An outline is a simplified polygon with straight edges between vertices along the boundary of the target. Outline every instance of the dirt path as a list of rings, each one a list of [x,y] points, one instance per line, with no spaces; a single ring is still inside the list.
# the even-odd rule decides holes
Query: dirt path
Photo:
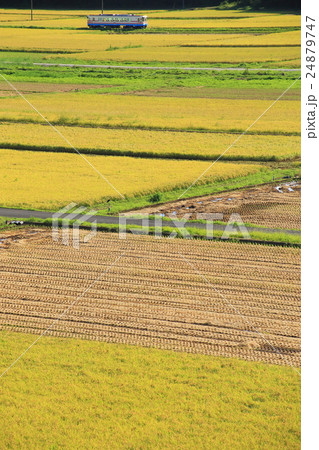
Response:
[[[14,86],[23,94],[39,93],[50,93],[55,92],[59,93],[64,92],[75,92],[83,90],[95,89],[109,87],[109,85],[102,85],[82,84],[70,83],[66,84],[62,83],[49,83],[27,82],[14,82]],[[0,97],[17,96],[17,92],[12,89],[5,81],[0,81]]]

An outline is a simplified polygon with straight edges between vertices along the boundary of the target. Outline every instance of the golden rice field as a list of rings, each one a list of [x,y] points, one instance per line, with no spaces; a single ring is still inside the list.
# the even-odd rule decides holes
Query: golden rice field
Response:
[[[187,10],[147,10],[135,11],[136,14],[145,14],[151,17],[158,18],[162,17],[201,18],[224,18],[222,17],[233,18],[259,17],[264,16],[269,17],[279,15],[278,13],[249,12],[238,10],[219,10],[212,8],[199,9]],[[39,17],[48,17],[81,16],[86,17],[88,11],[84,10],[65,10],[61,11],[36,9],[34,12],[35,18]],[[17,16],[26,17],[30,17],[30,11],[27,9],[8,9],[0,8],[0,16],[4,21],[4,17],[14,18]],[[122,13],[126,13],[124,10],[104,10],[104,14]],[[100,10],[89,9],[91,14],[100,14]]]
[[[184,34],[175,34],[171,35],[165,34],[121,34],[99,34],[88,31],[60,30],[58,34],[55,30],[47,29],[29,29],[17,28],[13,34],[11,28],[0,28],[1,46],[5,49],[13,49],[44,50],[97,51],[110,49],[110,47],[117,48],[140,45],[147,47],[184,46],[184,45],[195,46],[205,45],[209,46],[240,45],[244,46],[257,45],[265,45],[269,46],[276,45],[300,45],[300,32],[296,31],[281,33],[274,33],[266,35],[230,34],[215,34],[217,35],[201,34],[192,35]],[[182,52],[183,48],[178,51]]]
[[[238,134],[176,132],[124,129],[83,128],[79,127],[65,127],[57,126],[58,131],[74,146],[79,150],[86,149],[107,149],[124,152],[145,152],[161,155],[174,154],[212,157],[216,157],[223,152],[238,138]],[[284,159],[300,156],[300,136],[245,135],[229,150],[225,156],[247,159],[269,159],[273,158]],[[1,145],[7,144],[43,147],[44,149],[49,146],[54,147],[69,146],[50,126],[16,123],[1,125]]]
[[[88,13],[93,14],[100,14],[102,9],[78,10],[58,10],[38,9],[34,9],[34,16],[35,20],[38,16],[52,17],[75,16],[75,17],[80,16],[86,17]],[[23,16],[29,18],[30,16],[30,9],[14,9],[0,8],[0,17],[8,17],[13,18],[17,16]],[[146,14],[150,15],[155,14],[161,14],[170,13],[166,10],[144,10],[142,11],[135,11],[134,14]],[[104,9],[104,14],[119,14],[130,13],[133,11],[115,10],[108,10]],[[198,10],[198,12],[205,14],[207,10]],[[223,13],[222,11],[216,11],[215,10],[216,14]],[[233,11],[227,15],[232,15],[232,12],[237,13],[237,11]],[[184,11],[184,13],[189,13],[192,11]],[[245,17],[253,13],[245,14]]]
[[[44,340],[24,357],[31,335],[21,338],[9,332],[10,342],[15,342],[4,355],[6,368],[22,353],[22,358],[4,380],[12,380],[2,406],[8,409],[0,435],[7,448],[62,447],[103,448],[110,442],[120,448],[297,448],[299,443],[298,386],[279,366],[251,365],[225,357],[244,358],[271,363],[299,365],[299,327],[298,304],[299,249],[270,246],[175,239],[157,240],[135,236],[119,241],[104,233],[77,250],[58,243],[53,250],[51,231],[14,229],[0,243],[5,260],[6,280],[1,297],[5,330],[38,332],[42,326],[51,334],[76,335],[83,338],[82,344],[73,340],[55,343]],[[212,211],[235,212],[264,227],[267,217],[276,217],[271,227],[292,228],[299,216],[299,183],[287,180],[282,193],[273,187],[240,190],[245,186],[291,176],[298,171],[300,151],[300,103],[296,87],[278,102],[274,100],[300,75],[259,71],[260,67],[300,67],[300,31],[267,34],[267,28],[300,27],[300,15],[209,9],[141,12],[149,16],[149,28],[144,32],[99,32],[86,29],[86,14],[101,11],[35,11],[35,20],[31,23],[28,10],[0,10],[1,60],[9,81],[16,85],[28,101],[1,86],[0,137],[1,207],[56,211],[72,202],[110,212],[146,206],[151,212],[150,202],[173,200],[162,205],[164,215],[172,211],[177,197],[195,182],[197,187],[184,196],[208,195],[199,202],[192,197],[182,201],[177,214]],[[93,269],[117,253],[116,247],[127,247],[132,253],[114,265],[100,292],[96,283],[93,294],[106,312],[84,300],[77,310],[65,311],[52,327],[52,318],[71,294],[81,288],[78,281],[94,278]],[[239,72],[159,71],[122,70],[42,67],[31,65],[36,61],[57,63],[124,62],[169,66],[175,63],[239,67]],[[211,354],[212,365],[198,355],[195,362],[159,352],[148,357],[140,345]],[[242,306],[242,318],[227,306],[223,298],[195,273],[197,269],[206,271],[210,280],[237,306]],[[91,338],[120,342],[122,346],[94,349],[84,341]],[[177,257],[176,251],[184,248],[194,267]],[[30,367],[42,369],[29,386]],[[118,156],[88,154],[104,150],[118,152]],[[216,160],[224,151],[232,161]],[[245,71],[245,64],[259,68],[256,72]],[[256,327],[267,336],[261,343]],[[46,309],[41,306],[48,298],[53,305]],[[46,123],[44,117],[56,126],[56,131]],[[57,270],[46,270],[53,261]],[[86,358],[100,353],[100,360]],[[46,380],[54,381],[45,392]],[[47,279],[42,295],[41,281]],[[246,130],[255,134],[240,135]],[[151,194],[165,192],[157,198]]]
[[[276,61],[279,66],[282,61],[300,58],[300,47],[242,47],[238,48],[230,47],[186,47],[188,48],[158,46],[158,47],[150,47],[124,48],[112,51],[81,52],[73,54],[72,57],[78,60],[95,61],[139,61],[180,62],[195,63],[199,62],[206,63],[240,63],[263,62],[271,62]],[[63,59],[66,55],[57,55]],[[56,59],[56,55],[50,57]]]
[[[48,14],[41,14],[38,19],[34,21],[35,25],[51,27],[61,26],[83,28],[79,30],[61,30],[57,33],[55,29],[30,29],[16,28],[13,34],[11,28],[0,27],[0,38],[3,49],[15,51],[28,50],[43,51],[48,50],[52,53],[44,59],[69,58],[81,61],[102,61],[174,62],[189,63],[227,64],[253,63],[260,62],[268,65],[300,67],[300,31],[256,35],[240,33],[226,34],[193,34],[156,34],[140,33],[134,34],[96,33],[86,29],[86,17],[78,17],[62,18]],[[3,14],[2,19],[11,21],[0,23],[15,26],[27,26],[31,22],[13,22],[14,14]],[[172,27],[176,21],[183,28],[192,25],[192,20],[169,20],[161,21]],[[276,21],[280,15],[261,16],[257,20],[271,19]],[[255,20],[253,16],[249,19],[240,19],[226,22],[239,22],[243,20]],[[205,20],[199,19],[196,21],[203,27]],[[61,55],[51,54],[60,51],[64,51]],[[287,15],[285,20],[291,20],[291,16]],[[223,20],[214,20],[220,25]],[[6,54],[2,57],[6,60]]]
[[[43,18],[44,17],[39,18],[35,17],[33,21],[30,21],[30,18],[21,19],[8,21],[4,22],[4,21],[0,22],[2,27],[9,26],[13,26],[20,27],[18,26],[30,27],[28,26],[37,27],[44,27],[56,29],[63,28],[72,28],[79,29],[87,27],[87,18],[84,14],[83,17],[68,17],[70,18],[59,17],[53,18],[49,17]]]
[[[270,17],[277,14],[258,12],[251,12],[239,10],[220,10],[213,8],[207,8],[203,9],[197,8],[199,9],[185,10],[177,10],[147,11],[148,16],[153,18],[173,18],[175,17],[188,19],[195,18],[216,18],[218,19],[226,17],[230,19],[234,18],[234,19],[259,16],[258,17],[264,16]]]
[[[191,14],[184,19],[166,18],[160,15],[159,16],[164,18],[157,18],[151,13],[148,18],[148,26],[150,29],[155,28],[180,28],[184,29],[193,28],[254,28],[281,27],[292,26],[296,27],[301,25],[300,15],[294,14],[271,14],[244,16],[240,19],[240,15],[234,16],[230,14],[223,20],[220,16],[212,17],[211,15],[204,18],[192,18]],[[60,15],[45,16],[40,12],[33,17],[32,26],[40,26],[60,28],[67,27],[82,28],[86,26],[86,15],[93,11],[82,11],[79,18],[74,11],[72,16],[65,18],[64,12]],[[7,14],[1,20],[2,26],[6,24],[21,26],[30,26],[31,21],[29,14],[24,15],[20,13],[19,15]],[[175,12],[175,18],[179,14]],[[147,14],[145,11],[143,14]]]
[[[50,17],[54,16],[73,16],[84,15],[87,13],[82,10],[66,10],[60,11],[43,9],[45,10],[38,9],[34,9],[34,17],[41,16],[46,16]],[[0,16],[4,21],[4,17],[8,17],[13,18],[17,16],[21,16],[30,17],[30,9],[14,9],[0,8]],[[100,13],[100,11],[96,10],[92,13]]]
[[[34,17],[32,23],[30,19],[30,11],[23,13],[19,14],[19,13],[0,13],[0,22],[1,26],[6,25],[13,25],[17,24],[21,25],[28,24],[41,25],[42,21],[55,20],[53,19],[60,20],[69,19],[72,17],[67,15],[61,14],[42,14],[35,12]]]
[[[60,94],[34,94],[30,99],[35,107],[49,120],[54,121],[62,119],[97,124],[120,125],[138,127],[154,127],[186,129],[229,130],[246,130],[273,102],[265,100],[245,100],[194,98],[150,97],[119,95],[88,94],[74,93],[62,93]],[[298,132],[300,128],[300,101],[290,101],[280,100],[252,127],[250,131],[285,132]],[[1,119],[33,120],[39,122],[44,121],[23,99],[16,97],[11,97],[2,102]]]
[[[226,45],[243,46],[264,46],[280,45],[284,46],[295,45],[301,45],[301,31],[288,31],[290,32],[277,33],[263,34],[257,35],[253,34],[249,34],[215,35],[215,39],[207,40],[208,45],[210,42],[214,45],[218,45],[222,46]]]
[[[114,196],[118,199],[119,195],[80,155],[35,152],[0,149],[0,160],[2,175],[2,186],[0,194],[0,205],[10,207],[57,208],[65,205],[69,202],[87,203],[92,204]],[[207,169],[209,163],[201,161],[185,161],[150,159],[139,159],[127,157],[93,156],[85,156],[86,160],[91,164],[124,196],[133,196],[137,194],[145,194],[160,190],[167,190],[187,186],[191,183]],[[219,162],[198,182],[205,183],[252,174],[261,170],[262,166],[255,164],[225,163]]]
[[[72,30],[60,30],[57,34],[56,30],[46,29],[29,29],[17,28],[12,34],[12,29],[8,28],[0,28],[0,35],[2,48],[9,49],[19,49],[24,48],[30,50],[44,49],[53,50],[91,51],[106,50],[112,47],[114,48],[137,45],[141,45],[149,47],[180,45],[219,45],[225,40],[229,41],[244,38],[250,39],[248,34],[224,34],[218,35],[198,34],[194,35],[180,34],[125,34],[103,33],[93,33],[89,30],[78,31]],[[276,36],[284,35],[287,33],[278,33],[270,36],[270,42],[277,42]]]
[[[150,27],[159,28],[185,28],[183,29],[192,28],[255,28],[278,27],[284,27],[288,26],[293,27],[301,27],[301,15],[292,15],[286,14],[284,15],[271,15],[270,17],[266,15],[260,16],[255,16],[247,18],[236,18],[235,20],[209,19],[199,19],[201,20],[191,19],[186,20],[180,19],[172,19],[168,20],[162,19],[154,19],[150,17],[148,21]]]
[[[285,21],[278,21],[272,26],[273,18],[269,19],[263,24],[255,23],[253,19],[237,19],[230,22],[227,20],[201,19],[196,20],[196,19],[183,20],[179,19],[152,19],[152,17],[148,17],[148,29],[156,28],[175,29],[194,29],[201,28],[205,29],[212,28],[227,28],[250,27],[261,27],[278,26],[287,26]],[[28,26],[54,28],[72,28],[79,29],[87,27],[87,20],[86,15],[82,17],[74,17],[66,18],[62,17],[50,18],[46,18],[40,17],[36,18],[31,22],[29,18],[20,18],[16,20],[11,20],[1,21],[1,26]]]
[[[300,68],[301,66],[301,58],[297,58],[292,60],[282,61],[280,63],[281,68]],[[278,66],[278,62],[270,62],[266,65],[270,68],[277,68]]]
[[[6,9],[0,8],[0,22],[2,22],[14,20],[25,20],[30,19],[30,10],[22,9]],[[34,12],[34,16],[38,21],[42,18],[64,17],[65,16],[64,12],[60,13],[56,11],[45,11],[35,10]]]

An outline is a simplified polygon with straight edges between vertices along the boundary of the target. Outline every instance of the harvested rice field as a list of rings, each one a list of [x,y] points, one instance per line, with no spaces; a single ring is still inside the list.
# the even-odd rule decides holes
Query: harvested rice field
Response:
[[[301,226],[301,185],[299,181],[281,181],[280,183],[255,187],[250,189],[222,192],[216,195],[181,200],[156,206],[135,210],[134,213],[149,214],[163,214],[168,217],[173,216],[179,218],[187,217],[190,220],[198,219],[198,214],[223,214],[223,220],[227,222],[232,214],[239,214],[243,222],[271,228],[284,229],[292,229],[299,230]]]
[[[0,323],[3,330],[40,334],[49,327],[47,335],[89,339],[229,357],[286,365],[298,366],[300,362],[300,314],[299,279],[300,249],[229,243],[163,239],[141,236],[128,236],[125,240],[101,232],[78,250],[52,240],[51,232],[34,229],[26,233],[8,232],[1,236],[0,262],[4,275],[0,289]],[[82,242],[85,231],[79,236]],[[60,317],[68,307],[68,313]]]
[[[102,88],[108,87],[105,85],[77,84],[73,84],[69,83],[68,84],[58,83],[44,83],[22,82],[17,82],[13,84],[20,93],[24,94],[45,93],[49,93],[53,92],[57,93],[66,92],[75,92],[83,90]],[[2,97],[15,96],[20,95],[14,90],[4,81],[0,81],[0,98]]]

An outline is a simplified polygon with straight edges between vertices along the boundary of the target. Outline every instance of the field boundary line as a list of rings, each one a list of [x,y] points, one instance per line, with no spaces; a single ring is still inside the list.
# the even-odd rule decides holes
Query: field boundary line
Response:
[[[213,158],[217,158],[217,155],[210,155],[190,153],[153,152],[148,150],[139,150],[135,151],[131,150],[115,150],[111,148],[96,148],[92,149],[88,147],[83,147],[81,150],[82,154],[100,156],[115,156],[133,158],[164,160],[198,161],[209,161]],[[40,145],[39,146],[35,145],[0,142],[0,149],[7,150],[22,151],[31,151],[45,153],[73,154],[72,149],[68,147]],[[257,163],[264,162],[278,162],[299,160],[301,156],[295,153],[282,158],[272,155],[268,157],[264,155],[259,156],[231,155],[227,155],[223,161],[223,163],[228,162],[238,162],[242,163],[249,162],[253,162]]]
[[[8,84],[12,89],[16,91],[19,96],[27,103],[28,103],[31,108],[48,124],[53,128],[53,129],[79,156],[81,156],[84,161],[100,176],[107,182],[109,186],[119,194],[122,198],[123,199],[125,198],[115,187],[103,174],[80,153],[62,133],[39,112],[35,106],[20,92],[12,83],[5,78],[3,74],[0,73],[0,75]]]
[[[21,358],[40,340],[52,327],[52,326],[68,313],[68,312],[86,293],[93,286],[111,269],[126,253],[126,251],[120,255],[111,265],[107,267],[107,269],[100,274],[86,289],[65,309],[50,325],[36,340],[31,343],[27,349],[22,352],[18,358],[0,374],[1,379]]]
[[[274,352],[281,356],[285,360],[286,360],[291,367],[301,376],[300,372],[294,365],[287,361],[285,357],[278,349],[274,347],[266,337],[253,325],[247,320],[245,316],[243,316],[239,310],[234,306],[232,304],[207,278],[207,277],[200,272],[182,253],[178,252],[179,254],[190,267],[205,281],[212,287],[215,291],[235,312],[239,316],[251,327],[252,327],[255,332],[272,348]]]
[[[124,130],[133,130],[149,132],[160,132],[189,133],[212,134],[232,134],[239,135],[244,131],[239,129],[235,130],[219,129],[194,129],[167,127],[146,126],[140,125],[136,126],[132,125],[119,125],[103,123],[97,124],[87,122],[65,123],[59,123],[59,121],[50,121],[53,125],[57,126],[74,128],[97,129]],[[246,132],[248,136],[272,136],[295,137],[301,137],[301,132],[282,132],[274,130],[265,131],[259,130],[257,131]],[[16,119],[0,116],[0,123],[5,125],[12,124],[19,124],[24,125],[28,124],[38,126],[47,126],[47,124],[29,119]]]
[[[185,67],[163,66],[141,66],[119,65],[105,65],[83,64],[77,64],[47,63],[31,63],[36,66],[52,67],[56,66],[63,67],[70,67],[99,68],[111,69],[113,68],[117,69],[152,70],[186,70],[193,71],[197,70],[204,71],[242,71],[246,70],[251,71],[266,71],[301,72],[301,68],[253,68],[231,67]]]
[[[235,145],[250,129],[280,100],[292,86],[298,82],[301,78],[301,76],[300,76],[283,92],[280,95],[252,124],[242,133],[238,136],[228,148],[222,153],[219,156],[201,175],[194,180],[194,182],[177,198],[179,199],[185,195],[188,191],[190,189],[210,170],[213,165],[221,159],[223,155]]]

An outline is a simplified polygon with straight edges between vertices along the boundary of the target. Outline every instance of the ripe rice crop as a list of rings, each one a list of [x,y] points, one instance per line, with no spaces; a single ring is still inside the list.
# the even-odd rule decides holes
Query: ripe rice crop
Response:
[[[78,154],[64,154],[20,151],[0,149],[0,158],[3,181],[0,196],[0,204],[9,207],[58,208],[72,202],[91,204],[102,201],[103,199],[119,197],[118,193],[86,162]],[[169,190],[179,187],[187,186],[191,183],[207,169],[209,163],[201,161],[185,161],[142,159],[123,157],[99,156],[86,156],[86,158],[124,196],[134,196],[140,194],[145,194],[160,190]],[[199,182],[205,183],[257,173],[262,167],[257,165],[249,164],[227,163],[218,162]]]
[[[38,16],[46,16],[49,18],[53,16],[57,16],[61,17],[66,16],[81,16],[85,17],[89,14],[101,14],[101,9],[79,10],[53,10],[43,9],[45,10],[38,9],[34,9],[34,19]],[[17,15],[22,15],[30,18],[30,9],[14,9],[0,8],[0,15],[8,16],[13,18]],[[134,14],[155,14],[168,12],[165,10],[143,10],[141,11],[134,11]],[[122,10],[104,10],[104,14],[121,14],[126,13]],[[235,15],[238,11],[234,11]],[[203,10],[204,15],[206,10]],[[244,16],[249,15],[248,13]],[[129,13],[129,11],[126,12]]]
[[[298,47],[203,47],[159,47],[140,47],[124,48],[112,51],[84,52],[72,54],[72,57],[79,60],[96,61],[126,61],[181,62],[196,63],[194,62],[211,63],[242,63],[261,62],[266,63],[274,61],[280,62],[288,59],[290,60],[300,57],[300,48]],[[59,56],[65,59],[65,54]]]
[[[88,122],[95,125],[100,124],[140,127],[176,128],[181,129],[234,130],[245,130],[271,105],[272,101],[262,100],[249,100],[189,98],[154,97],[69,93],[63,94],[36,94],[29,97],[34,106],[49,120],[54,121],[60,120],[60,125],[69,121],[81,123]],[[250,131],[284,132],[298,132],[300,128],[300,101],[290,101],[280,100],[252,127]],[[43,122],[40,116],[33,111],[27,103],[20,98],[12,97],[6,99],[2,106],[2,118],[26,120],[33,120],[37,122]]]
[[[223,46],[224,45],[229,45],[258,46],[258,45],[262,46],[283,45],[281,46],[297,45],[301,45],[301,31],[291,31],[289,32],[277,33],[257,35],[237,35],[239,34],[230,35],[228,39],[227,35],[222,35],[222,39],[218,42],[216,40],[216,44]],[[213,45],[215,43],[212,39]]]
[[[246,448],[248,441],[251,448],[261,448],[267,441],[267,448],[300,448],[300,376],[289,367],[242,360],[139,347],[134,345],[112,344],[104,342],[43,336],[40,343],[27,357],[27,363],[18,364],[8,377],[3,377],[0,410],[1,417],[0,434],[3,448],[47,448],[49,439],[51,447],[70,448],[75,441],[77,448],[102,449],[106,443],[129,443],[131,448],[172,448],[172,441],[175,448]],[[35,340],[34,334],[1,331],[0,359],[2,371],[11,364],[15,355],[19,354]],[[21,252],[12,266],[17,271],[23,254],[31,250],[29,244],[19,246]],[[39,295],[39,291],[30,294],[31,285],[26,282],[27,295]],[[98,254],[98,259],[110,252],[104,247]],[[53,295],[59,298],[56,291],[52,289],[52,295],[48,294],[48,301],[52,303]],[[85,261],[83,257],[77,269],[81,274]],[[49,290],[61,274],[46,286]],[[22,284],[17,283],[13,290],[22,289]],[[44,288],[42,273],[38,278]],[[34,261],[38,256],[33,246]],[[102,295],[110,292],[109,285]]]
[[[194,35],[182,34],[133,34],[99,34],[86,31],[60,30],[58,34],[55,30],[45,29],[16,29],[13,36],[11,29],[5,28],[0,28],[0,33],[2,48],[11,49],[17,49],[21,48],[30,49],[66,50],[93,51],[105,50],[113,48],[141,45],[147,47],[155,47],[193,45],[216,45],[220,46],[227,45],[265,45],[269,46],[276,45],[300,45],[300,32],[296,31],[280,33],[275,33],[263,35],[239,34],[218,34],[214,35],[206,34],[198,34]]]
[[[73,18],[66,15],[60,14],[44,14],[34,13],[32,22],[30,16],[30,10],[26,13],[20,14],[4,14],[0,12],[0,22],[1,26],[6,25],[14,26],[29,25],[35,26],[39,25],[40,26],[45,26],[45,21],[56,20],[60,20],[71,19]],[[58,23],[60,22],[55,22]],[[43,21],[43,25],[42,24]]]
[[[172,10],[148,10],[144,9],[139,11],[138,10],[134,11],[134,14],[146,14],[150,17],[176,17],[189,18],[214,17],[218,18],[221,17],[234,18],[262,16],[271,17],[278,14],[265,13],[261,12],[251,12],[236,10],[217,10],[213,8],[199,9],[187,10],[180,10],[176,11]],[[61,11],[53,10],[46,10],[36,9],[34,12],[35,19],[38,15],[50,17],[55,16],[82,16],[86,17],[87,13],[94,14],[100,14],[101,10],[93,10],[88,11],[80,10],[65,10]],[[8,16],[13,18],[18,15],[30,17],[30,9],[8,9],[0,8],[0,12],[1,16]],[[123,13],[123,10],[104,10],[104,14],[119,14]]]
[[[114,49],[127,46],[140,45],[151,47],[164,46],[193,45],[221,43],[225,40],[238,39],[249,37],[249,35],[237,34],[216,35],[200,34],[193,35],[181,34],[172,35],[164,34],[131,34],[93,33],[89,30],[85,31],[61,30],[57,33],[56,30],[44,29],[17,29],[12,34],[12,29],[6,28],[0,28],[0,36],[2,48],[11,49],[19,49],[24,48],[29,50],[34,49],[62,50],[83,51],[89,50],[93,51]],[[281,35],[278,32],[277,36]]]
[[[281,14],[253,13],[238,11],[201,10],[189,11],[150,11],[144,10],[140,12],[134,12],[148,15],[149,28],[179,28],[183,29],[192,28],[256,28],[300,26],[300,15],[294,14]],[[2,10],[0,12],[1,17],[0,21],[3,26],[19,26],[52,27],[57,28],[70,27],[81,28],[86,27],[86,18],[87,14],[100,14],[100,11],[96,11],[92,10],[88,11],[63,11],[59,12],[55,11],[37,10],[34,11],[34,18],[31,23],[29,10]],[[105,15],[110,12],[104,11]],[[118,13],[123,13],[123,11],[118,11]]]
[[[13,22],[27,21],[28,19],[30,22],[30,10],[28,14],[26,13],[19,14],[17,13],[4,13],[1,9],[0,11],[0,21],[1,25],[6,25],[6,24],[10,25]]]
[[[81,15],[86,16],[86,15],[85,11],[81,10],[65,10],[61,11],[44,9],[44,10],[39,9],[35,9],[34,12],[35,19],[38,15],[51,17],[52,16],[66,16],[64,15],[71,16],[77,16]],[[7,16],[14,17],[17,15],[22,15],[30,17],[30,9],[11,9],[1,8],[0,10],[0,14],[3,15]],[[101,10],[96,10],[90,12],[94,13],[99,14]]]
[[[279,27],[300,27],[300,16],[296,15],[274,15],[270,16],[264,15],[262,16],[252,16],[248,18],[225,19],[211,18],[194,19],[190,18],[185,20],[181,19],[169,19],[148,17],[148,26],[150,29],[155,28],[178,28],[182,29],[215,28],[256,28]],[[87,26],[87,19],[85,14],[80,17],[75,16],[67,18],[60,16],[43,17],[41,14],[35,16],[33,21],[31,22],[29,17],[17,16],[17,18],[7,19],[1,22],[2,25],[23,26],[63,28],[65,27],[82,28]]]
[[[134,61],[155,61],[220,63],[261,62],[269,64],[273,62],[283,64],[286,59],[295,60],[300,57],[300,49],[295,47],[284,48],[284,46],[290,44],[298,45],[300,41],[300,32],[278,33],[265,36],[255,36],[239,34],[215,35],[204,34],[192,35],[182,34],[178,35],[140,34],[126,34],[120,35],[112,33],[100,34],[83,31],[60,30],[59,33],[50,29],[16,29],[13,36],[11,28],[0,28],[0,36],[3,49],[15,51],[20,50],[49,51],[53,53],[73,51],[68,56],[76,60],[97,61],[124,61],[129,60]],[[232,48],[222,48],[222,46],[239,45],[246,46],[263,45],[268,47]],[[2,57],[5,61],[8,57],[5,52]],[[282,45],[282,47],[275,48],[270,45]],[[62,58],[68,57],[67,55],[63,53]],[[299,66],[298,61],[294,65]]]
[[[238,135],[230,134],[220,134],[156,131],[132,129],[114,129],[67,127],[57,127],[60,132],[79,150],[85,149],[95,151],[102,149],[123,152],[142,153],[154,154],[160,156],[177,155],[211,159],[218,156],[234,142]],[[300,155],[300,136],[281,136],[245,135],[225,154],[225,158],[259,159],[264,160],[291,158]],[[0,145],[16,144],[22,146],[35,146],[40,148],[68,146],[64,140],[49,126],[18,123],[14,124],[1,124],[1,140]]]
[[[192,19],[185,20],[179,19],[174,20],[174,19],[167,20],[163,19],[157,19],[149,18],[149,26],[155,28],[222,28],[255,28],[278,27],[301,27],[301,15],[271,15],[255,16],[247,18],[233,20],[225,19],[226,20],[218,19],[204,19],[200,20]]]
[[[30,26],[34,27],[57,28],[55,29],[62,28],[82,28],[87,27],[87,20],[86,16],[80,17],[72,17],[68,18],[62,17],[48,17],[36,16],[31,22],[29,18],[21,18],[16,20],[4,22],[4,21],[1,22],[1,26],[13,26],[20,27],[18,26],[30,27]]]
[[[244,17],[266,16],[271,17],[271,14],[267,13],[253,12],[249,12],[237,10],[217,10],[213,8],[205,9],[199,9],[188,10],[168,11],[150,11],[147,13],[149,17],[154,18],[182,18],[186,19],[211,18],[221,19],[225,17],[232,19],[232,18],[236,19]]]
[[[281,61],[280,64],[281,67],[293,67],[293,68],[297,67],[301,67],[301,58],[296,58],[298,59],[294,59],[285,61]],[[278,63],[270,62],[272,63],[268,63],[269,67],[278,67]]]

